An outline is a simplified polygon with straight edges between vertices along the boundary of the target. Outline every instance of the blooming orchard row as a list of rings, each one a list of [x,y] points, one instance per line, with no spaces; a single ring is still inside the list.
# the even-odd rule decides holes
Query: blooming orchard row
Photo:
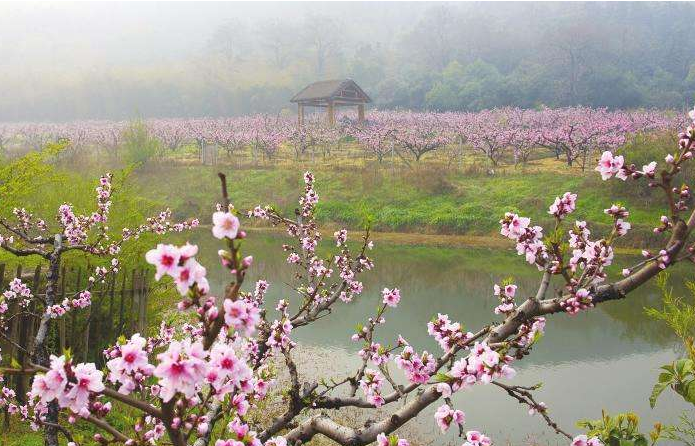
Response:
[[[611,280],[606,268],[614,262],[614,245],[629,229],[629,211],[615,203],[604,211],[614,227],[606,234],[593,234],[585,221],[567,222],[576,209],[577,194],[560,191],[547,210],[556,222],[550,231],[533,224],[529,218],[509,212],[500,220],[501,234],[515,243],[518,254],[541,272],[539,289],[523,300],[514,283],[500,283],[491,290],[501,302],[490,310],[490,320],[472,331],[443,313],[434,316],[424,329],[440,344],[436,352],[423,351],[401,336],[388,340],[380,329],[408,298],[395,287],[382,288],[380,304],[373,315],[359,325],[350,338],[359,345],[359,366],[353,371],[333,370],[316,381],[303,377],[294,360],[302,346],[292,341],[293,332],[340,311],[342,305],[359,304],[366,291],[361,277],[373,269],[369,231],[353,242],[345,229],[334,232],[330,254],[323,256],[316,250],[323,237],[313,216],[319,198],[312,173],[304,174],[305,189],[292,219],[267,205],[241,212],[228,201],[226,178],[221,174],[223,199],[212,216],[212,235],[220,240],[219,261],[231,281],[223,290],[211,290],[206,267],[197,262],[197,246],[159,244],[145,255],[160,280],[172,281],[178,293],[178,310],[188,315],[187,322],[175,326],[162,322],[156,335],[135,334],[105,349],[106,369],[98,370],[93,363],[76,363],[67,352],[49,352],[45,342],[31,346],[29,368],[5,372],[34,374],[31,391],[25,396],[3,386],[0,405],[45,433],[48,445],[57,446],[59,434],[74,444],[71,424],[92,423],[98,431],[92,439],[99,444],[151,445],[280,446],[304,444],[321,434],[343,445],[408,446],[395,432],[429,406],[437,405],[433,422],[444,432],[456,426],[464,446],[490,446],[492,439],[478,431],[464,429],[466,418],[463,408],[453,407],[451,396],[478,385],[501,389],[577,446],[601,446],[601,438],[569,435],[550,418],[548,405],[535,399],[531,387],[504,383],[515,378],[514,364],[533,352],[538,338],[545,335],[546,317],[557,313],[571,316],[608,301],[626,298],[629,293],[679,261],[695,261],[695,244],[691,237],[695,224],[688,185],[675,185],[682,166],[693,158],[695,123],[679,134],[679,142],[662,161],[649,163],[641,169],[606,151],[596,169],[605,180],[644,181],[664,193],[666,208],[654,231],[663,236],[663,248],[656,254],[644,252],[644,260],[622,271],[624,277]],[[60,208],[57,218],[59,233],[50,234],[47,223],[22,209],[15,210],[15,222],[0,221],[7,234],[0,242],[0,247],[18,255],[41,255],[55,268],[55,253],[72,248],[107,257],[118,253],[121,242],[111,241],[100,228],[107,219],[110,200],[109,175],[97,187],[97,210],[90,214],[76,214],[68,204]],[[290,240],[282,246],[289,267],[295,272],[294,294],[276,302],[267,301],[268,282],[261,280],[245,291],[244,280],[255,259],[241,252],[245,237],[241,218],[261,219],[284,228]],[[55,295],[50,277],[45,300],[36,299],[25,285],[15,280],[2,298],[0,323],[15,317],[9,308],[38,312],[41,322],[36,339],[42,339],[56,315],[51,309]],[[386,412],[359,429],[344,425],[336,417],[342,408],[379,408]],[[172,225],[159,218],[125,234],[187,229],[195,223]],[[121,431],[109,423],[109,414],[117,405],[139,414]],[[283,414],[270,420],[252,415],[266,409],[271,394],[282,394]],[[279,389],[277,369],[285,366],[289,382]],[[402,374],[406,384],[397,384],[394,374]],[[80,310],[66,301],[66,311]],[[109,272],[104,266],[93,280]]]
[[[275,157],[281,146],[289,147],[297,157],[320,150],[325,154],[347,137],[355,138],[365,153],[381,161],[388,155],[396,155],[405,161],[418,160],[428,153],[447,149],[450,157],[460,155],[464,147],[479,153],[496,165],[504,159],[519,163],[526,162],[534,150],[546,147],[569,164],[580,161],[584,164],[590,151],[611,150],[624,144],[631,135],[643,132],[681,128],[682,120],[657,111],[615,111],[576,107],[575,108],[530,110],[508,108],[469,113],[423,113],[396,111],[375,111],[368,114],[366,122],[359,124],[348,115],[342,117],[336,126],[328,126],[317,116],[299,128],[293,118],[256,115],[236,118],[170,119],[147,120],[148,131],[169,151],[175,151],[185,144],[217,144],[230,155],[249,149],[254,156]],[[0,150],[12,146],[39,148],[48,142],[62,139],[69,140],[72,149],[97,148],[115,151],[122,141],[127,122],[82,121],[65,124],[31,123],[0,124]]]

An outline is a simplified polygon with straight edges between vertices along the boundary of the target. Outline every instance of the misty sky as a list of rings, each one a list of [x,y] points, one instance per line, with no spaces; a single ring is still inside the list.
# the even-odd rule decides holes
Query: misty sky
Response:
[[[695,97],[695,46],[691,44],[692,25],[695,21],[695,3],[689,2],[92,2],[0,3],[0,121],[100,119],[128,119],[136,115],[151,117],[224,116],[288,111],[292,95],[315,80],[351,78],[364,87],[378,108],[424,110],[477,110],[508,106],[529,108],[584,105],[613,108],[683,108]]]
[[[134,64],[155,64],[165,61],[186,59],[203,50],[213,31],[219,26],[232,21],[251,22],[258,19],[296,20],[310,13],[350,17],[367,25],[371,22],[379,25],[371,28],[370,38],[387,38],[391,34],[388,24],[410,16],[414,17],[431,3],[276,2],[110,2],[88,3],[80,2],[28,3],[0,3],[0,60],[3,70],[20,70],[41,68],[47,66],[85,69]],[[375,36],[379,31],[383,32],[382,36]],[[288,34],[287,39],[297,38]]]

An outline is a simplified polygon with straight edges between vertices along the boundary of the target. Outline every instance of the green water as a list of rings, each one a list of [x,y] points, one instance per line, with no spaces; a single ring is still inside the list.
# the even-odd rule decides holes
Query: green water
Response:
[[[633,410],[641,416],[645,432],[656,422],[674,422],[687,406],[667,391],[655,410],[649,409],[648,398],[660,365],[672,361],[679,354],[678,343],[664,326],[646,317],[642,309],[660,303],[658,290],[648,287],[622,301],[608,303],[573,317],[562,314],[549,317],[545,335],[529,357],[514,364],[519,373],[512,383],[526,385],[544,382],[536,398],[548,404],[552,416],[561,426],[572,433],[579,433],[573,424],[579,419],[600,417],[602,409],[613,412]],[[377,333],[378,340],[383,343],[393,342],[400,333],[417,349],[439,353],[440,349],[426,331],[426,323],[438,312],[446,313],[472,331],[494,320],[492,285],[505,277],[514,276],[519,287],[518,296],[531,295],[537,287],[539,275],[511,250],[463,249],[378,245],[373,252],[376,268],[361,277],[365,285],[365,293],[352,304],[339,303],[334,313],[311,326],[295,330],[292,337],[299,343],[296,355],[303,355],[308,374],[320,369],[324,375],[341,377],[358,364],[358,346],[350,341],[355,325],[372,315],[380,299],[379,291],[385,287],[400,287],[402,299],[398,308],[386,314],[387,324]],[[526,444],[530,440],[544,444],[566,444],[563,438],[550,433],[539,416],[529,416],[526,409],[512,400],[497,387],[480,385],[455,395],[454,403],[467,414],[466,428],[484,431],[498,443]],[[251,234],[244,247],[244,254],[253,254],[255,261],[246,286],[250,290],[258,277],[270,281],[269,305],[281,298],[297,301],[290,287],[293,282],[292,268],[287,265],[280,245],[287,240],[279,236]],[[213,292],[221,290],[229,277],[218,266],[216,252],[221,246],[204,231],[191,238],[201,247],[200,261],[207,267]],[[460,444],[453,431],[443,437],[436,428],[432,416],[435,406],[412,421],[411,428],[424,438],[434,439],[433,444]],[[681,268],[672,279],[675,286],[688,274],[692,278],[692,269]],[[401,378],[401,372],[393,366],[391,372]]]

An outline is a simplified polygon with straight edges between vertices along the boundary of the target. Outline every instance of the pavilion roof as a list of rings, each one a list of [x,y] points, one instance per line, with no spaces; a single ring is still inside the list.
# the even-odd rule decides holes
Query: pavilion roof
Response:
[[[303,89],[292,98],[291,102],[295,103],[325,101],[329,100],[354,103],[370,103],[371,99],[355,82],[350,79],[344,79],[342,80],[328,80],[316,82],[309,85]]]

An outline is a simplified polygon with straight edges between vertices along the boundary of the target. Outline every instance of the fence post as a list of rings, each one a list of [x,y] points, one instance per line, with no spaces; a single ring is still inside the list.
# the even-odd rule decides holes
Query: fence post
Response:
[[[17,359],[22,369],[27,368],[29,363],[29,359],[25,352],[28,348],[31,342],[31,331],[34,325],[34,318],[30,315],[26,314],[17,318],[18,322],[18,337],[14,337],[20,347],[17,351]],[[24,374],[17,375],[16,386],[17,399],[23,403],[25,398],[28,381],[28,377]],[[31,289],[35,296],[39,294],[39,289],[41,266],[37,265],[34,275]],[[35,309],[35,304],[33,301],[27,310],[32,313]],[[21,273],[17,276],[21,278]]]
[[[88,336],[91,336],[92,342],[96,347],[95,352],[95,363],[100,364],[102,356],[100,354],[102,342],[105,338],[104,333],[108,334],[108,331],[103,323],[102,307],[105,299],[108,293],[108,283],[102,282],[95,287],[95,291],[93,294],[92,304],[90,307],[89,323],[90,321],[90,332],[93,321],[96,328],[95,333],[88,333]]]
[[[126,289],[126,274],[123,270],[120,295],[119,318],[118,331],[117,336],[123,335],[124,325],[124,304]]]
[[[132,334],[136,328],[137,315],[136,294],[137,273],[137,269],[134,268],[132,272],[131,285],[129,291],[130,297],[130,308],[128,313],[130,318],[129,330],[129,334]]]
[[[4,431],[8,431],[10,426],[9,421],[10,421],[9,414],[6,407],[2,409],[4,414],[3,429]],[[0,265],[0,291],[4,291],[4,278],[6,265],[4,263]],[[0,341],[0,347],[4,351],[8,351],[7,343],[1,340]]]
[[[71,338],[71,347],[73,355],[76,357],[77,349],[78,348],[77,337],[78,330],[77,329],[76,311],[71,311],[71,332],[73,335]],[[73,292],[73,294],[78,292],[81,284],[81,273],[82,275],[81,267],[78,267],[76,277],[75,286]]]
[[[18,338],[18,329],[19,323],[18,318],[13,318],[10,326],[9,333],[9,337],[13,342],[17,342]],[[15,357],[16,352],[16,348],[14,344],[10,344],[8,351],[10,360]],[[10,314],[16,314],[18,308],[18,304],[16,300],[10,304]],[[21,278],[22,270],[22,265],[18,263],[15,277]],[[20,377],[16,376],[12,378],[14,385],[17,386],[20,381]],[[22,397],[24,396],[17,391],[18,397]]]
[[[38,330],[39,320],[40,319],[32,315],[28,317],[30,323],[26,323],[28,330],[30,326],[29,336],[27,338],[27,347],[33,343],[33,339]],[[35,294],[38,295],[40,291],[41,277],[41,265],[37,265],[34,273],[33,284],[33,289],[35,290]],[[34,300],[31,306],[32,313],[34,313],[36,308],[36,304]]]
[[[149,299],[149,288],[147,285],[149,282],[147,278],[147,269],[142,274],[142,303],[140,311],[140,333],[147,333],[147,303]]]
[[[6,265],[3,263],[4,264],[0,264],[0,292],[4,291],[4,278]],[[0,349],[2,349],[2,351],[9,351],[7,344],[3,339],[0,339]]]
[[[91,322],[93,311],[93,307],[96,302],[96,289],[91,299],[91,303],[86,309],[86,318],[84,332],[84,350],[83,354],[84,362],[88,362]],[[86,274],[89,275],[91,270],[89,262],[87,265]]]
[[[28,332],[27,341],[27,347],[33,343],[33,338],[38,329],[39,318],[33,316],[33,312],[34,314],[37,306],[34,300],[31,305],[31,309],[32,315],[28,315],[26,324]],[[33,281],[32,285],[34,290],[35,295],[40,295],[41,277],[41,265],[37,265],[34,272]]]
[[[66,349],[66,326],[65,317],[58,318],[58,333],[60,353],[64,353]],[[63,264],[61,272],[61,280],[60,284],[61,292],[61,302],[65,301],[66,293],[66,268]]]
[[[115,326],[114,321],[114,303],[115,293],[116,275],[112,275],[109,286],[109,301],[108,320],[107,318],[108,326],[108,337],[110,343],[114,338],[114,330]]]
[[[146,289],[147,279],[147,272],[146,270],[142,272],[139,292],[140,294],[140,309],[138,325],[139,325],[139,331],[142,335],[146,332],[147,326],[146,318],[147,312],[147,293]]]

